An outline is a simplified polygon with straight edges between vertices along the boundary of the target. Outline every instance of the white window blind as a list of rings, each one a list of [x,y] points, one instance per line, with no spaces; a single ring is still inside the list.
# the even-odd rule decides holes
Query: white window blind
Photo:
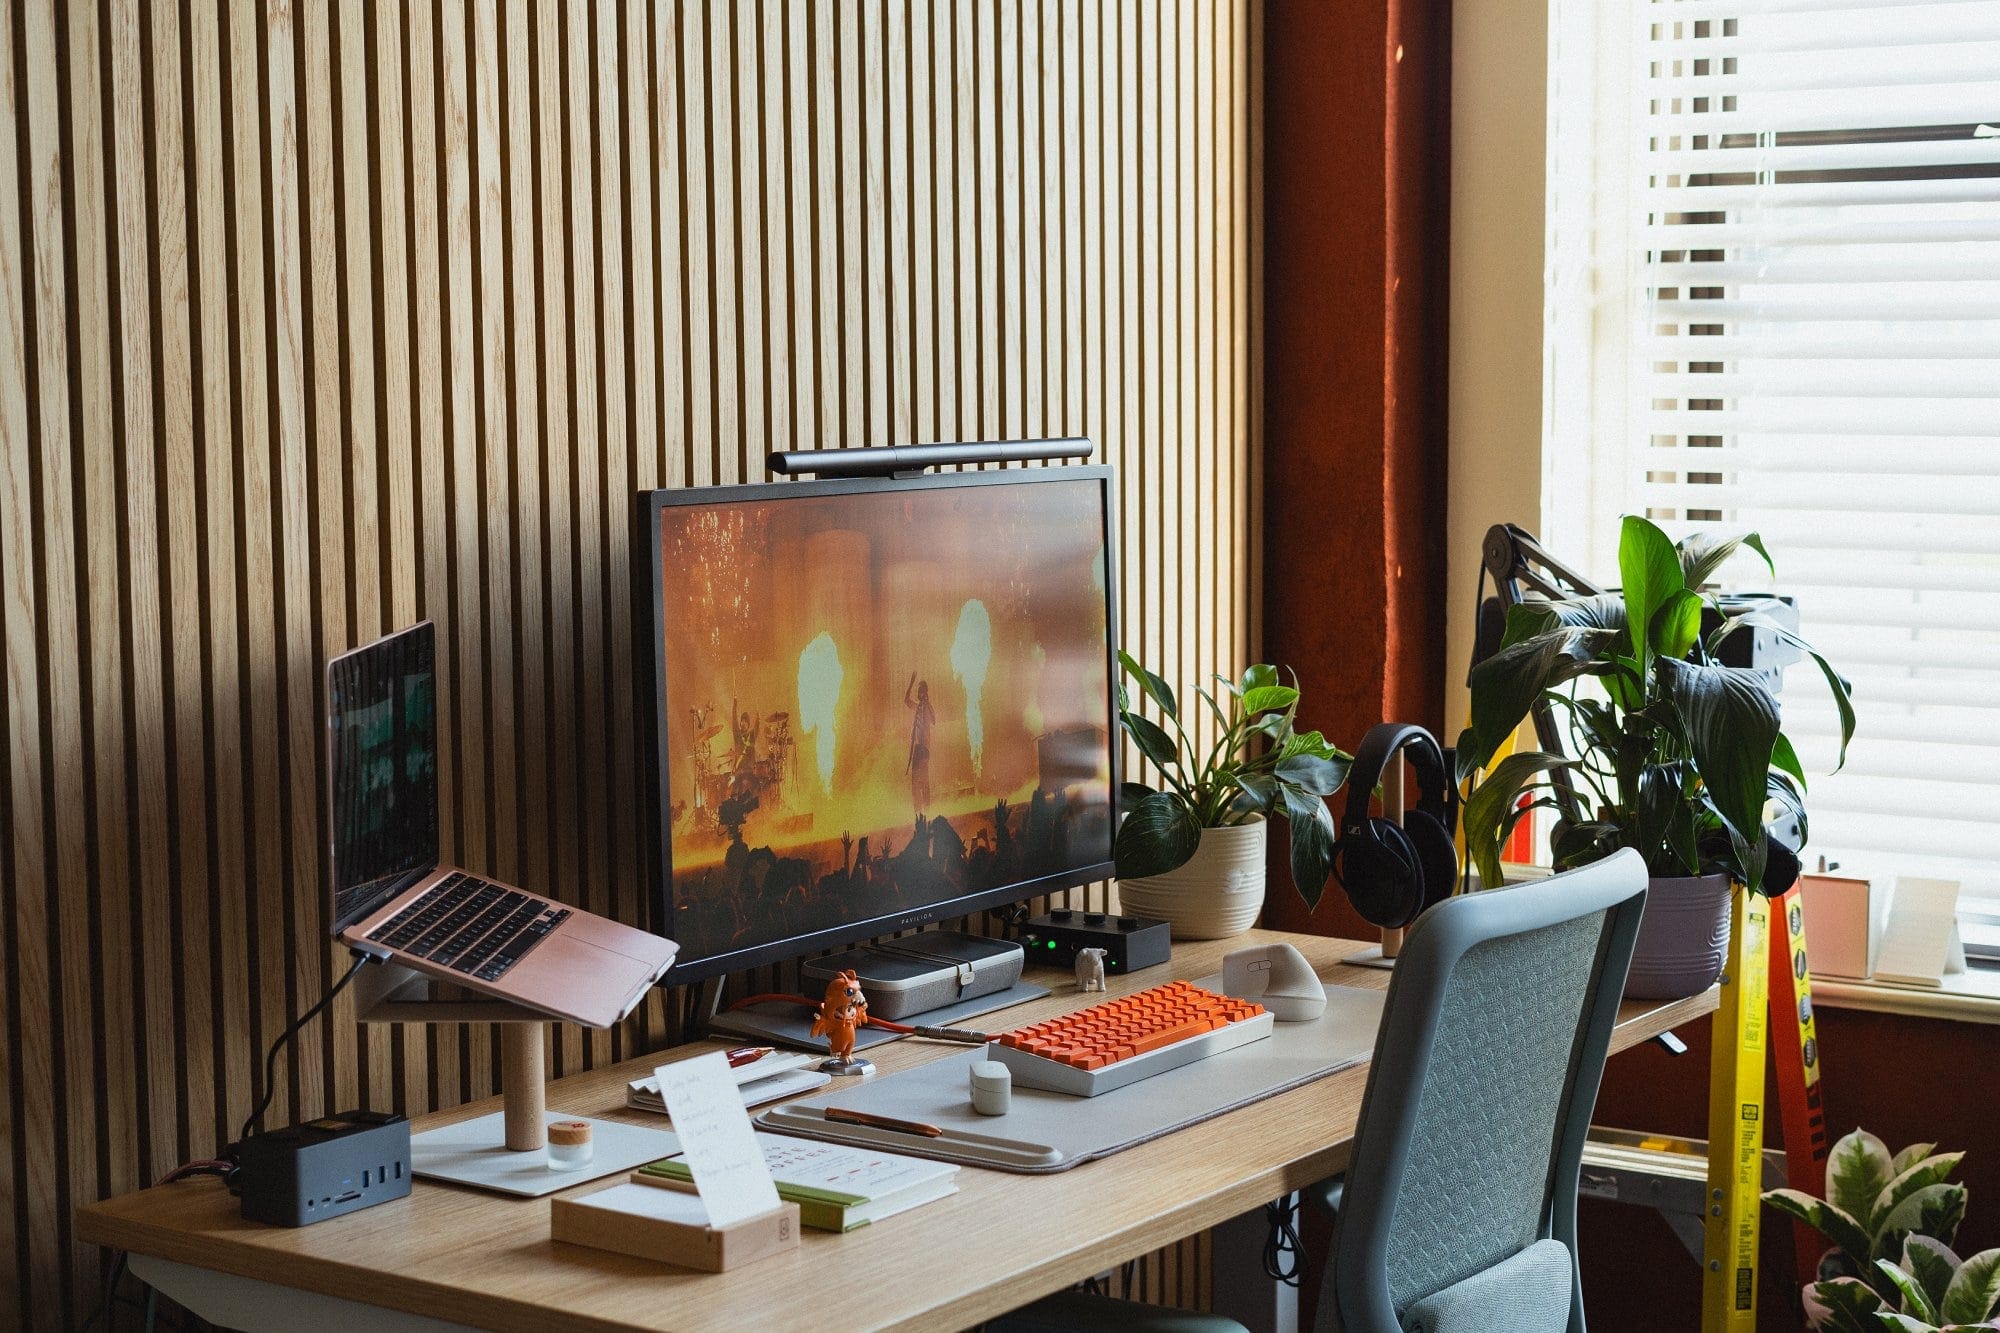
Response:
[[[1726,572],[1736,587],[1773,586],[1798,598],[1803,632],[1851,678],[1860,727],[1844,771],[1833,777],[1835,714],[1809,662],[1789,671],[1783,716],[1810,776],[1811,849],[1881,881],[1899,874],[1950,877],[2000,910],[2000,1],[1811,3],[1806,0],[1565,0],[1556,7],[1551,72],[1548,536],[1611,578],[1620,513],[1645,513],[1678,535],[1696,528],[1761,531],[1779,562],[1774,585],[1749,561]]]

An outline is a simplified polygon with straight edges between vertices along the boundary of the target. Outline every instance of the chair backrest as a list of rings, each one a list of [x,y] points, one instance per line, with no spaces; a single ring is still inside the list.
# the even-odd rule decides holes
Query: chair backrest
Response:
[[[1398,958],[1384,1010],[1340,1208],[1336,1241],[1320,1305],[1323,1323],[1355,1333],[1397,1330],[1410,1305],[1503,1262],[1542,1238],[1554,1238],[1575,1254],[1576,1189],[1580,1160],[1643,907],[1647,878],[1642,858],[1628,850],[1580,870],[1516,887],[1457,896],[1435,905],[1414,924]],[[1581,1299],[1572,1261],[1568,1327],[1582,1330]]]

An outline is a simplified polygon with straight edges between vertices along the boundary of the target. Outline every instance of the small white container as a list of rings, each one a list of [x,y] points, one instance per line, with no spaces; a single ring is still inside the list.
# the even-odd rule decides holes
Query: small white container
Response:
[[[549,1169],[556,1171],[577,1170],[589,1164],[594,1156],[590,1123],[583,1121],[556,1121],[547,1126],[547,1155]]]
[[[970,1095],[974,1110],[981,1115],[1000,1116],[1009,1112],[1011,1097],[1011,1071],[1006,1064],[994,1060],[981,1060],[970,1065]]]

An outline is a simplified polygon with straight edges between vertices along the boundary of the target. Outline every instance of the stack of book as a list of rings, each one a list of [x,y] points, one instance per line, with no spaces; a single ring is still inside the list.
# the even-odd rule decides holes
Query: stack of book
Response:
[[[802,1226],[839,1233],[850,1231],[956,1192],[958,1166],[883,1151],[759,1133],[755,1136],[769,1166],[781,1199],[799,1205]],[[693,1178],[683,1158],[673,1157],[641,1167],[630,1178],[636,1183],[691,1192]]]

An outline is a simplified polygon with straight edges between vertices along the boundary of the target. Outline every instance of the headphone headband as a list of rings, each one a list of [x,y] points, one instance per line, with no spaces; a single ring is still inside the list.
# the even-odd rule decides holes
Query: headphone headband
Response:
[[[1422,725],[1384,722],[1370,728],[1359,747],[1349,775],[1349,794],[1341,832],[1344,837],[1351,832],[1365,834],[1373,792],[1393,757],[1405,750],[1417,776],[1418,798],[1416,808],[1442,821],[1450,820],[1446,795],[1449,785],[1442,751],[1437,741]]]

